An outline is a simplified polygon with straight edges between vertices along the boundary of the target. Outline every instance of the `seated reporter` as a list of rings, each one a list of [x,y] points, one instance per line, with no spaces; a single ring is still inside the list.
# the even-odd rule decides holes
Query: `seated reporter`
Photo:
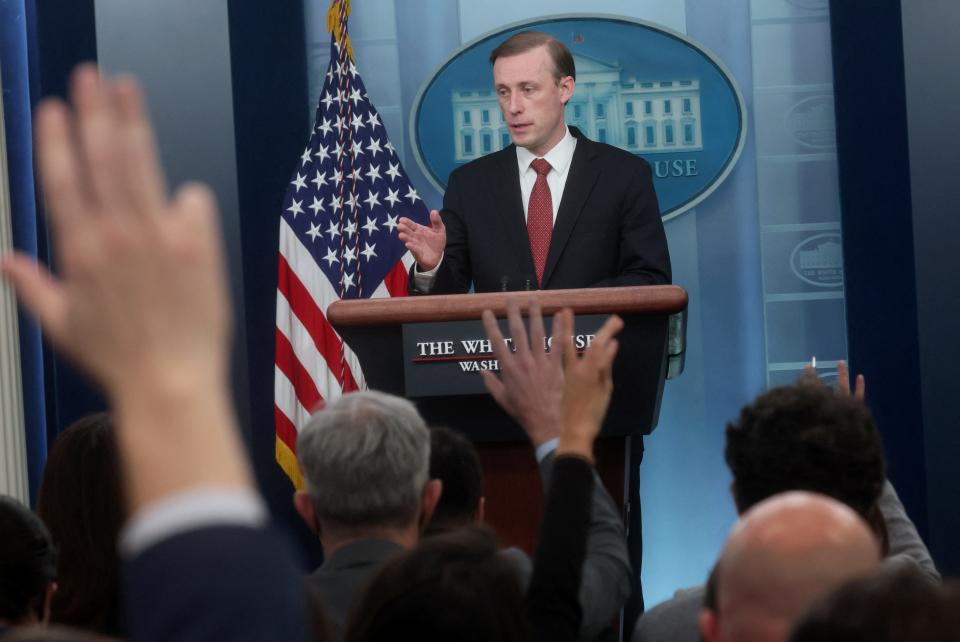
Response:
[[[577,595],[585,556],[593,483],[593,444],[599,432],[612,390],[611,367],[618,346],[613,337],[623,324],[616,316],[607,321],[582,359],[558,337],[569,337],[574,323],[571,311],[564,311],[555,318],[555,358],[563,360],[563,385],[559,396],[561,425],[529,590],[523,599],[513,566],[497,553],[492,533],[474,527],[455,530],[424,539],[411,551],[388,562],[372,582],[350,624],[347,636],[349,642],[392,640],[401,634],[415,640],[515,640],[558,641],[578,639],[581,618]],[[502,354],[503,364],[511,364],[517,373],[535,367],[526,338],[514,333],[518,355]],[[515,307],[510,311],[511,323],[519,323],[519,312]],[[493,316],[485,313],[485,322]]]
[[[58,587],[51,604],[51,622],[83,629],[116,638],[125,637],[120,589],[120,562],[117,551],[119,534],[126,519],[119,460],[112,421],[107,413],[97,413],[74,422],[56,438],[48,454],[38,495],[37,512],[48,528],[58,551]]]
[[[188,185],[169,198],[140,91],[132,79],[107,80],[89,65],[79,67],[71,79],[71,107],[56,99],[45,100],[36,112],[36,151],[59,274],[54,276],[29,257],[17,254],[3,258],[2,273],[14,286],[21,302],[39,321],[47,337],[104,388],[116,421],[116,438],[130,516],[121,536],[128,631],[140,642],[178,640],[300,640],[308,638],[306,595],[286,542],[267,530],[267,511],[256,491],[240,438],[227,381],[231,325],[217,208],[211,192],[201,185]]]
[[[0,496],[0,635],[16,627],[48,622],[51,602],[57,589],[56,578],[57,555],[48,531],[40,519],[25,506],[12,497]]]
[[[834,392],[809,373],[797,384],[775,388],[762,394],[742,409],[738,418],[727,426],[725,456],[732,475],[731,494],[739,514],[777,493],[795,490],[806,490],[832,497],[853,509],[870,525],[881,547],[885,566],[913,566],[921,569],[935,582],[939,577],[927,550],[885,474],[885,463],[880,435],[864,402],[865,384],[861,375],[851,395],[846,364],[838,364],[839,390]],[[672,598],[650,609],[638,619],[632,642],[695,642],[701,639],[696,622],[705,596],[703,586],[680,591]]]

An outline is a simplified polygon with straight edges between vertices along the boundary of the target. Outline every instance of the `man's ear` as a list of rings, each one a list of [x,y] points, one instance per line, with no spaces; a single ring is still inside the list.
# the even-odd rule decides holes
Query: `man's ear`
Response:
[[[485,496],[480,496],[475,513],[475,520],[479,523],[484,522],[485,514]]]
[[[573,96],[575,88],[575,79],[571,76],[567,76],[560,79],[559,83],[559,87],[561,91],[561,102],[565,106]]]
[[[307,491],[295,491],[293,497],[293,501],[296,511],[301,517],[313,533],[319,535],[320,528],[315,509],[311,499]]]
[[[424,485],[421,497],[421,505],[419,521],[419,525],[421,530],[428,524],[438,503],[442,493],[442,481],[438,479],[431,479]]]
[[[719,633],[719,623],[716,612],[710,609],[704,608],[700,610],[698,618],[698,625],[702,639],[706,642],[719,642],[720,638]]]

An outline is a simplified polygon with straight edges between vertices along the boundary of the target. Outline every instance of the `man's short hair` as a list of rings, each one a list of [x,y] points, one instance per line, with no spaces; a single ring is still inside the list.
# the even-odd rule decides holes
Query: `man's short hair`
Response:
[[[9,622],[18,622],[33,612],[42,620],[43,615],[43,604],[48,584],[56,579],[56,553],[49,534],[40,519],[27,508],[11,497],[0,495],[0,618]]]
[[[406,527],[417,518],[423,489],[428,479],[430,439],[428,429],[413,404],[401,398],[373,390],[344,395],[313,416],[300,432],[297,442],[297,454],[306,485],[321,524],[343,529],[354,530],[372,527]]]
[[[885,464],[881,439],[868,409],[861,401],[837,394],[817,381],[802,381],[797,384],[775,388],[761,395],[742,410],[737,420],[727,426],[725,457],[733,476],[735,497],[739,510],[743,512],[766,498],[785,491],[804,490],[826,495],[844,503],[869,521],[885,482]]]
[[[546,33],[534,31],[524,31],[516,34],[502,43],[491,52],[489,60],[492,66],[499,57],[508,57],[524,53],[541,46],[546,46],[554,66],[553,75],[558,84],[562,78],[569,76],[576,79],[576,72],[574,60],[568,48],[560,41]]]
[[[816,602],[795,625],[789,642],[809,642],[825,640],[842,640],[846,642],[901,642],[907,640],[934,640],[946,642],[960,639],[960,604],[955,584],[943,586],[932,581],[915,566],[885,567],[872,574],[849,582]]]
[[[516,568],[498,549],[495,533],[485,527],[473,526],[425,538],[413,549],[393,558],[384,565],[370,583],[359,604],[353,609],[347,635],[348,640],[376,641],[402,638],[427,642],[457,640],[496,640],[500,642],[522,642],[532,639],[530,626],[525,615],[524,600]]]
[[[460,523],[473,521],[482,493],[482,474],[478,455],[471,441],[463,435],[446,427],[431,427],[430,479],[439,479],[442,483],[442,494],[432,516],[431,524]]]

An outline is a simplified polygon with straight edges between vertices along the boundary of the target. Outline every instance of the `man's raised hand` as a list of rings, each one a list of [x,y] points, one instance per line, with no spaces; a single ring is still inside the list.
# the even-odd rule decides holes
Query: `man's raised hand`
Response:
[[[570,344],[563,352],[564,380],[562,403],[562,426],[556,455],[576,455],[592,460],[594,443],[599,433],[608,408],[613,389],[612,367],[619,345],[615,337],[623,327],[623,321],[617,315],[612,315],[606,321],[581,357]],[[573,312],[565,308],[554,320],[566,318],[565,322],[571,329],[573,325]],[[568,332],[566,341],[573,341]]]
[[[572,319],[558,314],[554,319],[552,346],[550,353],[544,351],[545,332],[540,305],[535,301],[531,301],[529,310],[530,328],[529,342],[522,320],[519,305],[512,301],[507,304],[509,327],[516,352],[511,352],[505,342],[492,312],[488,310],[483,312],[483,321],[487,336],[491,340],[494,356],[498,359],[502,379],[488,371],[481,371],[481,375],[488,390],[500,406],[518,421],[527,433],[534,447],[559,436],[561,419],[560,413],[563,390],[563,377],[562,356],[572,331]]]
[[[3,274],[14,286],[23,304],[39,321],[50,339],[104,385],[112,397],[129,386],[191,385],[197,377],[220,379],[226,371],[230,324],[216,203],[208,189],[196,185],[185,187],[169,199],[140,90],[132,79],[105,80],[92,65],[83,65],[74,74],[71,87],[73,110],[59,100],[45,100],[36,113],[36,147],[40,177],[46,199],[60,276],[55,276],[23,254],[3,258]]]
[[[446,244],[446,230],[438,211],[432,210],[430,214],[430,226],[421,225],[406,217],[401,217],[399,221],[398,234],[400,239],[411,252],[421,271],[428,271],[433,269],[440,263]]]

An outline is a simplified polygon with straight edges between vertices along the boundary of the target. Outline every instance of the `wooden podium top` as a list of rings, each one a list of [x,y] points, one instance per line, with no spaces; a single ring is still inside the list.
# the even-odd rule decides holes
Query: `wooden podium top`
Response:
[[[517,301],[522,307],[533,299],[540,303],[544,314],[553,314],[565,307],[571,307],[577,315],[612,313],[646,315],[668,315],[680,312],[686,308],[688,300],[686,291],[677,285],[660,285],[560,290],[546,290],[448,295],[434,295],[337,301],[328,308],[327,316],[333,325],[362,326],[439,321],[456,321],[478,319],[484,310],[491,309],[497,317],[505,317],[507,301]]]

